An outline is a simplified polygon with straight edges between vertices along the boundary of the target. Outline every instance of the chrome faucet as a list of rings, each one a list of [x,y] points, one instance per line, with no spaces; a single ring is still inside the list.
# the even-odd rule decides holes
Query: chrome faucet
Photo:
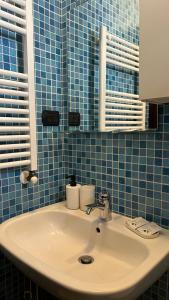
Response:
[[[95,208],[99,208],[100,210],[100,219],[106,221],[107,221],[111,220],[112,216],[111,217],[112,210],[112,206],[110,197],[108,192],[106,191],[104,191],[100,193],[98,199],[96,203],[87,205],[87,207],[86,214],[89,215]]]

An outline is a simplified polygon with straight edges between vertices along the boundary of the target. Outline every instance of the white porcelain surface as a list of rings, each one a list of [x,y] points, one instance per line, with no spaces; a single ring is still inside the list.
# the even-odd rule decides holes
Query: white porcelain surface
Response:
[[[131,232],[124,225],[126,217],[112,213],[112,221],[105,223],[99,223],[97,210],[93,215],[88,216],[79,210],[73,211],[66,209],[64,203],[49,206],[11,219],[0,225],[0,239],[2,249],[15,264],[24,272],[39,284],[47,289],[52,293],[62,298],[70,300],[79,296],[79,300],[99,299],[104,300],[109,299],[130,300],[135,299],[157,279],[169,267],[169,231],[163,230],[160,236],[153,240],[145,240]],[[78,258],[85,254],[92,255],[94,259],[93,263],[89,265],[84,265],[79,263]],[[96,227],[100,227],[100,233],[97,233]]]

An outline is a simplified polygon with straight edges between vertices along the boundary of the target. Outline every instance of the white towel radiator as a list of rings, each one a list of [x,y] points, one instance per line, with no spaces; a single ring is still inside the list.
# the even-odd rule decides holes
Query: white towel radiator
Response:
[[[13,167],[30,165],[30,170],[33,171],[37,170],[37,156],[36,133],[35,101],[34,65],[33,26],[33,15],[32,0],[14,0],[10,1],[0,0],[0,27],[22,35],[24,55],[24,73],[15,72],[10,70],[0,69],[0,77],[1,75],[0,84],[0,169]]]
[[[100,96],[99,103],[100,101],[99,110],[99,130],[102,132],[130,131],[141,130],[145,130],[146,107],[144,103],[139,100],[139,95],[123,92],[107,90],[106,87],[106,69],[107,65],[114,65],[126,70],[139,73],[139,46],[136,45],[117,37],[107,32],[107,27],[102,25],[100,35],[100,55],[99,53],[100,61]]]

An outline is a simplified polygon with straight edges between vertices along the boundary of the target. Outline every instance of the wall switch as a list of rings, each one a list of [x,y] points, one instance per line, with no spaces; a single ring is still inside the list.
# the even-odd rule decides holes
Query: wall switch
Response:
[[[69,112],[68,117],[68,125],[71,126],[80,126],[80,113],[78,112]]]
[[[148,125],[148,128],[151,129],[157,129],[158,127],[158,105],[156,104],[149,103],[149,110],[148,123],[149,121]]]

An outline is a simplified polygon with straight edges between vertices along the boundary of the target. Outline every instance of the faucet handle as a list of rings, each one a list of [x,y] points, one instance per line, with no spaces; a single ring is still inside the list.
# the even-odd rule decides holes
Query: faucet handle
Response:
[[[110,197],[109,193],[105,190],[99,193],[99,195],[98,202],[102,205],[104,205],[106,200],[109,201]]]
[[[91,211],[99,205],[97,203],[94,203],[86,205],[86,214],[89,215],[90,215]]]

